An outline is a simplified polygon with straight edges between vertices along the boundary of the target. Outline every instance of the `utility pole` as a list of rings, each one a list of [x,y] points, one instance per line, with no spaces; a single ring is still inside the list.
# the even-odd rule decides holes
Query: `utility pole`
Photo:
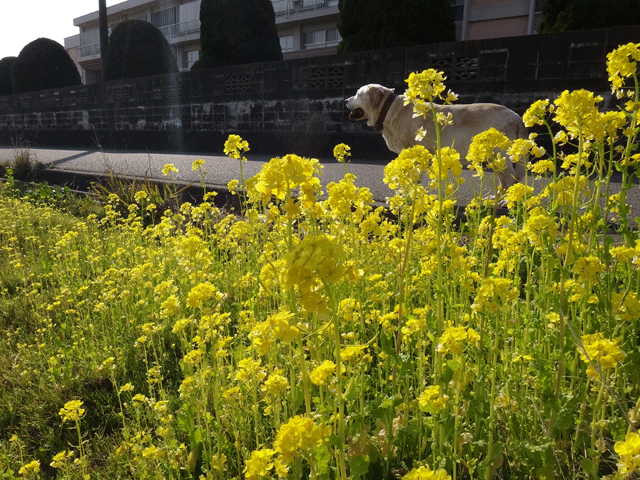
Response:
[[[98,0],[99,6],[99,19],[100,41],[100,51],[102,67],[101,70],[102,74],[101,75],[104,81],[105,64],[108,42],[108,34],[107,13],[106,0]]]

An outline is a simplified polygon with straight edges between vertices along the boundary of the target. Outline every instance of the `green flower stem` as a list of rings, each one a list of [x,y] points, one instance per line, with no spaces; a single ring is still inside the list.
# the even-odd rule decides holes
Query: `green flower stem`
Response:
[[[484,473],[485,480],[490,480],[491,476],[491,466],[493,461],[494,435],[493,435],[495,427],[495,388],[497,365],[497,353],[494,349],[492,357],[491,380],[491,387],[489,403],[490,403],[489,430],[488,436],[487,457],[487,464]]]
[[[331,315],[333,319],[335,359],[336,369],[336,404],[338,416],[338,443],[336,447],[338,455],[338,467],[340,480],[347,480],[346,461],[344,448],[346,441],[346,421],[344,408],[343,389],[342,371],[341,350],[341,329],[340,318],[337,312],[337,304],[333,290],[330,285],[323,282],[324,288],[329,295],[331,307]]]
[[[310,379],[307,368],[305,355],[304,344],[301,336],[299,336],[297,340],[298,346],[298,350],[300,369],[300,374],[302,378],[302,382],[305,404],[305,409],[307,416],[311,418],[311,390]]]

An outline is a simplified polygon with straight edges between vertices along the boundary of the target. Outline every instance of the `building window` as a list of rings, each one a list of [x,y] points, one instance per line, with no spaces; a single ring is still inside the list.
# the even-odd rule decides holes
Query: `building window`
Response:
[[[542,20],[542,4],[541,6],[542,1],[540,0],[535,0],[534,13],[533,23],[532,28],[532,32],[533,34],[537,34],[540,25]]]
[[[272,0],[273,8],[274,6],[274,11],[276,16],[286,14],[288,9],[288,1],[290,0]]]
[[[183,53],[183,69],[190,69],[193,65],[199,58],[199,50],[190,50],[192,51],[187,51]]]
[[[321,30],[303,33],[303,49],[312,49],[336,46],[340,42],[341,38],[337,29],[329,29],[327,30]]]
[[[454,21],[456,32],[456,40],[461,40],[462,38],[463,23],[464,15],[464,6],[465,0],[450,0],[451,10],[452,16]]]
[[[290,52],[294,50],[293,41],[293,35],[286,35],[280,37],[280,43],[281,49],[283,53]]]
[[[452,15],[454,22],[460,22],[463,20],[464,8],[464,0],[450,0]]]
[[[325,0],[302,0],[301,3],[301,8],[308,9],[317,8],[321,8],[325,6]]]
[[[176,7],[166,9],[151,13],[151,23],[155,26],[159,28],[167,26],[177,24]]]

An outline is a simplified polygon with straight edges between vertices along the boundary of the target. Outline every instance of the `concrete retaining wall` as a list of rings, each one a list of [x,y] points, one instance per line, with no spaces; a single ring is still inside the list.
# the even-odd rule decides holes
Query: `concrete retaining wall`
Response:
[[[535,99],[553,97],[566,89],[586,88],[605,96],[607,107],[612,106],[606,71],[606,54],[621,44],[640,41],[640,26],[611,29],[464,42],[457,42],[265,63],[128,80],[0,97],[0,143],[8,145],[17,135],[37,147],[69,147],[117,149],[219,152],[229,133],[238,133],[250,142],[252,152],[279,155],[291,152],[314,157],[331,156],[333,145],[342,142],[350,144],[355,158],[391,159],[381,136],[365,125],[347,122],[344,100],[365,83],[379,83],[404,91],[409,73],[433,67],[446,73],[448,87],[460,95],[459,103],[487,101],[504,104],[521,114]]]

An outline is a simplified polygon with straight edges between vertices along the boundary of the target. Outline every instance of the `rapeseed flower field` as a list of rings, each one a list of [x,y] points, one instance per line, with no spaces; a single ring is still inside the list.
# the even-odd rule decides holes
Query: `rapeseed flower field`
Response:
[[[235,179],[228,187],[240,197],[241,211],[229,215],[218,208],[210,191],[199,205],[183,203],[161,213],[143,189],[128,203],[112,192],[101,217],[78,218],[13,195],[10,182],[0,186],[0,469],[1,478],[280,479],[631,479],[640,475],[640,235],[630,219],[626,196],[637,175],[640,98],[637,66],[640,44],[629,44],[609,53],[607,69],[620,110],[600,112],[601,97],[582,90],[535,102],[523,117],[527,126],[547,130],[552,151],[546,152],[532,137],[512,142],[494,129],[477,136],[470,150],[471,167],[484,182],[487,167],[499,172],[507,159],[528,160],[528,178],[545,175],[551,181],[537,194],[526,181],[502,192],[494,182],[492,198],[475,197],[458,223],[454,195],[462,182],[460,156],[450,145],[439,145],[434,154],[419,146],[404,151],[385,168],[384,180],[394,192],[386,209],[375,207],[371,193],[348,172],[349,146],[337,145],[334,156],[345,165],[345,176],[322,191],[320,162],[291,154],[271,160],[256,177]],[[418,114],[434,120],[438,133],[452,122],[433,113],[433,102],[455,102],[441,72],[431,70],[410,75],[408,95]],[[225,144],[225,154],[242,165],[250,145],[234,134]],[[622,176],[622,190],[613,196],[609,187],[614,170]],[[176,174],[175,165],[166,165],[164,175]],[[204,161],[192,165],[204,174]]]

